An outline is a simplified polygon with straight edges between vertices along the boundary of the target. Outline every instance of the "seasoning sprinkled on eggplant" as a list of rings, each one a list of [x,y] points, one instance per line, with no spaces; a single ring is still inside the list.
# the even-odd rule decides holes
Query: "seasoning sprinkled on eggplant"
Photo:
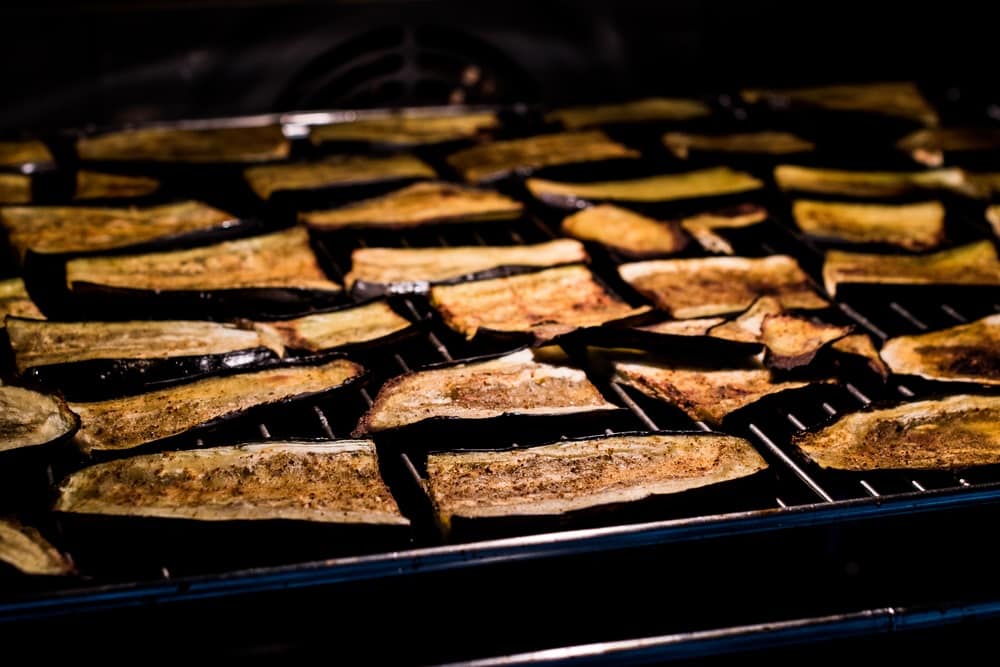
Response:
[[[683,250],[687,243],[687,239],[676,223],[668,221],[658,221],[626,209],[606,204],[586,208],[565,218],[560,226],[564,233],[580,240],[597,242],[623,253],[635,257],[669,255]]]
[[[973,382],[992,385],[1000,385],[1000,313],[968,323],[937,331],[911,336],[901,336],[887,340],[879,353],[894,373],[920,376],[929,380],[946,381]]]
[[[945,236],[945,210],[942,204],[936,201],[896,205],[799,200],[793,204],[793,213],[796,224],[806,234],[822,239],[851,243],[871,243],[888,244],[915,251],[931,249],[940,244]]]
[[[124,130],[78,139],[77,152],[82,160],[170,162],[189,163],[230,163],[268,161],[286,158],[290,151],[290,144],[279,125],[268,126],[195,129],[167,127],[153,127]]]

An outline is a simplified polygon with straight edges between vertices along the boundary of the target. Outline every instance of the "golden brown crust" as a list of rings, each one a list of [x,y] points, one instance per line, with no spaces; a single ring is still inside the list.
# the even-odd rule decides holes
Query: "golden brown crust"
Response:
[[[114,174],[108,174],[84,170],[76,173],[76,185],[73,199],[78,201],[96,199],[133,198],[141,197],[153,194],[161,187],[158,180],[142,176],[130,176]]]
[[[980,241],[926,255],[891,255],[828,251],[823,268],[824,282],[827,292],[834,295],[841,284],[905,284],[1000,285],[1000,262],[993,244],[989,241]]]
[[[1000,463],[1000,397],[960,395],[938,400],[931,400],[908,403],[893,408],[872,410],[849,414],[823,429],[794,436],[792,441],[807,456],[821,467],[852,471],[866,471],[884,469],[942,470]]]
[[[257,323],[255,327],[260,331],[267,329],[276,332],[283,345],[290,348],[317,352],[336,348],[347,345],[371,342],[400,332],[412,326],[411,322],[399,315],[383,300],[327,313],[318,313],[287,320]]]
[[[793,214],[797,226],[805,233],[819,238],[852,243],[878,243],[894,245],[909,250],[926,250],[937,246],[943,241],[945,233],[944,225],[945,213],[943,205],[936,201],[896,205],[799,200],[793,204]]]
[[[32,200],[32,186],[30,177],[25,175],[19,174],[0,173],[0,203],[11,204],[19,204],[30,203]]]
[[[0,452],[43,445],[59,439],[71,433],[77,426],[77,418],[63,401],[56,397],[17,387],[0,385]]]
[[[0,281],[0,331],[4,328],[5,319],[8,315],[18,317],[41,319],[45,317],[30,298],[25,288],[22,278],[12,278]]]
[[[614,405],[606,401],[581,370],[535,361],[530,349],[500,358],[483,362],[474,362],[402,375],[387,382],[379,392],[373,406],[363,418],[355,431],[355,436],[398,428],[434,418],[483,419],[509,414],[526,415],[557,415],[616,409]]]
[[[544,267],[583,262],[589,259],[584,247],[575,240],[558,239],[540,244],[509,246],[467,246],[420,248],[363,248],[352,251],[351,270],[345,277],[345,282],[349,287],[358,281],[381,284],[424,282],[434,283],[505,266],[533,266]]]
[[[541,342],[582,327],[593,326],[648,312],[648,307],[633,308],[615,297],[601,286],[585,266],[573,265],[509,277],[436,287],[431,290],[431,302],[449,327],[471,339],[479,329],[512,332],[530,332]]]
[[[264,288],[271,287],[331,291],[339,291],[340,287],[326,277],[310,247],[307,229],[296,227],[284,231],[184,250],[118,256],[71,259],[66,266],[67,284],[84,283],[120,288],[155,290],[208,290]]]
[[[290,145],[278,124],[269,126],[202,129],[186,129],[167,127],[157,127],[133,129],[82,138],[77,141],[77,152],[82,160],[176,162],[201,163],[252,162],[282,159],[289,155]]]
[[[44,164],[53,162],[54,158],[45,144],[37,140],[27,140],[25,141],[0,141],[0,166],[9,167],[17,167],[28,164]]]
[[[827,307],[828,303],[812,290],[808,278],[793,258],[782,254],[763,258],[723,257],[670,260],[657,260],[621,265],[618,270],[623,279],[675,318],[684,319],[736,312],[747,309],[760,296],[775,296],[784,308],[815,309]]]
[[[374,442],[366,441],[335,441],[327,442],[278,442],[161,453],[122,459],[85,468],[68,477],[62,485],[55,511],[85,514],[156,517],[208,521],[251,520],[292,520],[347,524],[409,525],[380,475]]]
[[[440,453],[427,456],[428,490],[442,524],[447,526],[453,517],[477,518],[505,516],[559,514],[598,506],[642,500],[651,496],[672,494],[749,476],[765,468],[767,464],[745,439],[725,435],[654,434],[639,436],[612,436],[576,441],[561,442],[523,449],[496,451]]]
[[[763,89],[748,89],[740,92],[745,101],[751,104],[766,102],[778,107],[812,107],[834,111],[863,112],[907,119],[926,125],[937,125],[939,121],[936,111],[925,99],[916,85],[909,82],[874,83],[834,85],[804,88],[771,90]]]
[[[5,229],[10,244],[22,258],[29,249],[41,253],[86,252],[119,248],[160,238],[176,236],[191,232],[226,227],[236,223],[233,215],[198,202],[188,201],[174,204],[140,208],[44,207],[0,207],[0,225]]]
[[[676,223],[658,221],[623,208],[606,204],[586,208],[565,218],[560,225],[563,233],[581,240],[597,242],[626,254],[634,256],[666,255],[678,252],[686,246],[687,239]]]
[[[696,100],[676,98],[647,98],[623,103],[576,107],[554,110],[545,115],[546,122],[559,122],[568,130],[575,130],[609,124],[632,123],[659,121],[681,121],[710,115],[711,111],[710,107],[704,103]]]
[[[520,216],[524,206],[515,200],[493,191],[440,182],[427,182],[414,184],[388,194],[354,203],[335,209],[305,212],[300,214],[300,219],[309,226],[323,230],[333,230],[352,227],[408,228],[431,224],[474,222],[510,219]]]
[[[527,187],[536,198],[545,201],[573,204],[580,202],[613,201],[658,202],[704,197],[728,195],[760,189],[764,186],[763,182],[747,173],[733,170],[727,167],[716,167],[678,174],[666,174],[630,180],[589,183],[569,183],[533,178],[527,180]]]
[[[310,139],[313,144],[340,141],[358,141],[405,146],[425,145],[474,138],[482,132],[495,129],[499,124],[496,112],[486,111],[459,114],[421,115],[401,113],[379,118],[366,118],[345,122],[311,127]]]
[[[385,157],[374,157],[341,155],[328,158],[321,161],[250,167],[244,171],[244,176],[252,189],[262,199],[269,199],[275,192],[289,190],[302,190],[408,179],[430,179],[436,176],[434,169],[413,155],[402,154]]]
[[[361,375],[363,369],[355,363],[339,359],[322,365],[287,367],[205,379],[179,386],[128,397],[97,402],[71,404],[71,408],[81,417],[82,425],[74,440],[84,451],[103,450],[124,450],[183,433],[216,420],[236,415],[254,407],[272,404],[331,390]]]
[[[729,241],[719,234],[717,230],[744,228],[762,222],[768,218],[768,212],[764,207],[753,204],[743,204],[738,206],[722,210],[699,214],[682,219],[679,224],[687,232],[708,252],[719,254],[734,255],[734,250]]]
[[[564,164],[622,158],[639,158],[639,152],[613,141],[601,131],[583,131],[544,135],[521,139],[493,142],[461,150],[448,157],[448,163],[459,172],[467,182],[483,182],[502,178],[516,171]]]
[[[55,576],[73,574],[75,570],[73,564],[44,538],[36,529],[8,519],[0,519],[0,561],[27,575]]]
[[[751,404],[768,395],[807,386],[808,382],[774,382],[768,370],[761,368],[731,369],[716,370],[687,368],[673,368],[653,362],[616,361],[614,365],[616,381],[631,387],[655,399],[674,404],[695,420],[702,420],[711,424],[718,424],[728,414]]]
[[[670,132],[663,135],[662,142],[678,159],[687,159],[691,152],[714,152],[760,154],[765,155],[786,155],[813,151],[816,145],[791,133],[774,131],[760,131],[756,132],[713,135]]]
[[[913,336],[900,336],[886,341],[881,350],[881,356],[893,371],[900,374],[917,375],[931,380],[946,381],[974,382],[1000,386],[1000,313],[976,321],[946,329]]]
[[[878,172],[854,171],[785,165],[778,165],[773,173],[777,185],[783,190],[848,196],[862,198],[888,198],[935,191],[952,191],[964,194],[975,194],[966,174],[962,170],[955,168],[938,169],[914,172]]]

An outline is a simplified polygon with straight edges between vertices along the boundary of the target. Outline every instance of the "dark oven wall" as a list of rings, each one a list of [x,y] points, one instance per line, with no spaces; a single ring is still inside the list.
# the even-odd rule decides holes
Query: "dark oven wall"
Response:
[[[661,2],[544,0],[489,2],[293,2],[273,0],[164,0],[140,2],[109,1],[84,3],[44,2],[0,9],[0,68],[4,103],[0,105],[0,129],[44,128],[242,114],[298,109],[524,101],[552,104],[662,93],[716,92],[741,85],[909,78],[932,85],[945,81],[954,89],[937,92],[989,100],[997,89],[996,77],[981,74],[994,60],[988,3],[952,2],[929,9],[873,2],[801,3],[674,0]]]

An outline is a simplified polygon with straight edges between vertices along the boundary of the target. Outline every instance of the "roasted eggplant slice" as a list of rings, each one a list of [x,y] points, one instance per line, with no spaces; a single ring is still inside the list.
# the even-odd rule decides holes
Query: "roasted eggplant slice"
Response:
[[[0,387],[0,452],[3,452],[41,446],[61,440],[72,434],[80,423],[77,417],[64,402],[55,397],[22,388],[4,385]]]
[[[806,234],[822,239],[850,243],[869,243],[886,244],[916,251],[934,248],[943,241],[945,234],[945,209],[941,203],[935,201],[897,205],[832,202],[801,200],[793,204],[793,213],[796,224]]]
[[[761,341],[764,322],[765,318],[782,314],[784,310],[779,299],[769,296],[764,296],[755,300],[751,306],[737,316],[711,328],[708,334],[714,337],[726,340],[749,343]]]
[[[901,336],[886,341],[881,350],[881,356],[895,373],[919,376],[931,380],[969,382],[994,385],[1000,385],[1000,313],[969,323],[938,331],[912,336]]]
[[[668,320],[656,323],[636,326],[636,330],[659,334],[674,336],[707,336],[710,330],[726,321],[724,317],[709,317],[707,318],[676,320]]]
[[[237,225],[238,221],[233,215],[199,202],[187,201],[174,204],[141,208],[134,207],[112,208],[80,207],[0,207],[0,224],[6,232],[9,243],[22,259],[29,249],[37,253],[69,254],[108,250],[205,231],[226,229]]]
[[[470,519],[512,516],[533,516],[561,514],[594,507],[633,502],[657,495],[668,495],[749,476],[767,467],[766,462],[745,439],[719,434],[656,434],[610,436],[558,442],[528,448],[497,451],[468,451],[429,454],[427,462],[428,489],[441,525],[447,529],[453,517]]]
[[[456,114],[432,115],[401,113],[383,117],[366,118],[312,127],[310,131],[310,139],[313,144],[322,144],[328,142],[362,142],[381,145],[413,147],[475,138],[483,132],[496,129],[499,124],[497,113],[490,111]]]
[[[524,332],[533,334],[537,342],[543,342],[584,327],[594,326],[643,314],[649,311],[648,307],[633,308],[607,291],[585,266],[573,265],[513,276],[431,288],[430,301],[449,327],[471,339],[482,329],[503,332]]]
[[[850,326],[838,326],[787,313],[765,316],[762,324],[761,341],[766,347],[765,366],[782,370],[789,370],[809,365],[823,347],[850,334],[854,328]]]
[[[992,242],[985,240],[937,252],[923,255],[893,255],[856,253],[828,250],[823,268],[824,283],[828,293],[833,295],[842,284],[913,285],[974,285],[995,286],[1000,285],[1000,262]]]
[[[311,249],[307,229],[296,227],[284,231],[184,250],[108,257],[92,257],[73,259],[66,263],[66,282],[71,287],[87,284],[110,288],[157,291],[202,291],[271,288],[336,292],[342,288],[326,277]]]
[[[300,219],[309,226],[324,231],[348,228],[371,228],[396,229],[416,227],[433,224],[447,224],[515,219],[523,212],[523,204],[494,191],[441,182],[415,183],[388,194],[354,203],[335,209],[300,213]]]
[[[870,337],[863,333],[855,333],[835,341],[830,345],[830,349],[840,355],[864,359],[868,368],[881,377],[884,382],[890,374],[889,368],[881,358]]]
[[[688,367],[676,367],[650,360],[625,361],[614,361],[615,381],[630,387],[652,398],[672,404],[686,413],[691,419],[717,425],[729,414],[753,403],[766,396],[780,392],[808,386],[809,382],[793,381],[774,381],[766,368],[752,367],[732,369],[712,369]]]
[[[156,193],[160,188],[160,182],[153,178],[142,176],[134,176],[102,173],[86,170],[82,170],[76,173],[76,182],[73,199],[79,201],[105,199],[134,198],[144,197]]]
[[[995,197],[1000,191],[1000,172],[969,172],[964,172],[965,186],[961,191],[961,193],[971,197],[982,199],[990,199]]]
[[[994,151],[1000,150],[1000,128],[992,127],[953,127],[951,128],[925,128],[914,132],[897,141],[896,148],[911,155],[914,160],[931,167],[940,167],[944,162],[945,154]]]
[[[964,172],[956,168],[937,169],[915,172],[879,172],[851,171],[787,165],[781,165],[775,168],[774,177],[777,184],[782,190],[837,195],[861,198],[894,198],[930,192],[947,191],[974,196],[978,195],[978,190],[970,184]]]
[[[339,155],[316,162],[258,166],[246,169],[244,175],[252,190],[262,199],[268,199],[279,191],[319,189],[340,186],[353,186],[372,183],[414,179],[433,179],[436,175],[433,169],[415,156],[403,154],[385,157],[374,157]]]
[[[745,310],[760,296],[775,296],[785,309],[817,309],[827,307],[827,301],[814,292],[807,276],[792,257],[781,254],[763,258],[721,257],[669,260],[657,260],[621,265],[618,270],[622,278],[659,307],[678,319],[696,318]]]
[[[397,314],[385,301],[374,301],[369,303],[322,313],[317,313],[293,319],[255,323],[255,327],[261,334],[264,340],[279,340],[284,347],[311,352],[323,352],[371,344],[404,332],[412,327],[411,322]]]
[[[0,173],[0,203],[7,204],[22,204],[29,203],[33,200],[31,179],[28,175],[10,173]]]
[[[676,223],[656,220],[610,204],[604,204],[586,208],[565,218],[561,225],[562,232],[579,240],[596,242],[630,256],[637,257],[667,255],[679,252],[687,245],[687,239]]]
[[[768,218],[768,211],[763,207],[752,204],[745,204],[712,212],[698,214],[684,218],[680,222],[681,227],[699,242],[706,251],[719,254],[734,255],[734,250],[730,242],[719,233],[720,230],[746,228],[764,221]]]
[[[77,471],[63,482],[55,510],[64,513],[181,519],[202,521],[288,520],[344,524],[408,525],[379,472],[375,443],[363,439],[321,442],[273,442],[151,454],[106,462]]]
[[[775,131],[760,131],[756,132],[713,135],[672,132],[663,135],[662,140],[666,148],[679,159],[687,159],[692,152],[767,155],[785,155],[809,152],[815,150],[815,144],[790,133]]]
[[[556,110],[546,114],[545,118],[546,122],[557,122],[569,130],[575,130],[613,124],[670,121],[683,121],[710,115],[711,111],[710,107],[704,103],[696,100],[673,98],[648,98],[624,103],[575,107]]]
[[[468,182],[479,183],[501,179],[515,172],[523,172],[549,166],[614,159],[640,157],[639,152],[613,141],[601,131],[581,131],[537,136],[528,138],[494,142],[461,150],[448,157],[447,161]]]
[[[526,186],[536,198],[549,204],[567,208],[579,208],[581,204],[605,201],[624,201],[641,203],[662,202],[687,199],[727,195],[756,190],[763,187],[763,182],[749,174],[724,167],[706,169],[678,174],[666,174],[637,179],[591,183],[568,183],[537,179],[529,179]]]
[[[987,207],[986,218],[991,225],[995,236],[1000,239],[1000,205]]]
[[[792,442],[809,458],[821,467],[849,471],[868,471],[884,469],[945,470],[1000,463],[1000,396],[957,395],[940,400],[927,400],[904,404],[893,408],[875,409],[849,414],[823,429],[795,435]]]
[[[24,141],[0,141],[0,167],[19,167],[30,164],[34,165],[54,163],[54,158],[45,144],[37,140],[26,140]]]
[[[741,91],[742,98],[749,104],[765,103],[776,109],[817,109],[841,112],[862,112],[900,118],[926,125],[938,125],[938,117],[936,112],[923,96],[915,84],[907,82],[850,84],[779,90],[749,89]]]
[[[82,424],[75,437],[76,444],[85,452],[104,451],[123,451],[183,434],[240,416],[250,409],[287,402],[333,390],[359,377],[363,372],[362,366],[343,359],[337,359],[320,365],[305,365],[279,368],[204,379],[187,384],[129,397],[104,401],[70,404],[73,411],[80,416]]]
[[[21,278],[13,278],[0,281],[0,330],[3,329],[5,319],[8,315],[18,317],[41,319],[43,316],[29,296]]]
[[[75,569],[72,563],[43,537],[36,529],[8,519],[0,519],[0,563],[4,563],[25,575],[56,576],[73,574]]]
[[[380,390],[371,409],[362,419],[355,431],[355,436],[391,430],[431,420],[480,420],[508,416],[555,416],[617,410],[617,406],[606,401],[582,371],[574,368],[536,361],[531,350],[523,350],[497,359],[470,362],[406,374],[390,380]]]
[[[576,241],[568,239],[558,239],[540,244],[511,246],[467,246],[436,248],[361,248],[351,252],[352,269],[344,278],[348,287],[360,283],[383,286],[387,288],[400,287],[410,291],[418,285],[442,283],[503,267],[545,267],[583,262],[589,260],[584,247]]]
[[[152,127],[125,130],[81,138],[77,142],[77,152],[81,160],[198,163],[225,163],[256,162],[283,159],[289,155],[291,145],[278,124],[269,126],[192,129],[168,127]]]

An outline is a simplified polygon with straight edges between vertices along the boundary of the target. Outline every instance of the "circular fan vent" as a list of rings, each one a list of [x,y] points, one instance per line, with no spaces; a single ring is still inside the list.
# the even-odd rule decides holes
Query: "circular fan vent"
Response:
[[[497,49],[476,37],[446,29],[425,27],[393,27],[373,30],[338,45],[314,60],[294,78],[281,97],[281,106],[286,109],[383,107],[458,104],[484,104],[534,100],[538,96],[531,79],[514,61]]]

